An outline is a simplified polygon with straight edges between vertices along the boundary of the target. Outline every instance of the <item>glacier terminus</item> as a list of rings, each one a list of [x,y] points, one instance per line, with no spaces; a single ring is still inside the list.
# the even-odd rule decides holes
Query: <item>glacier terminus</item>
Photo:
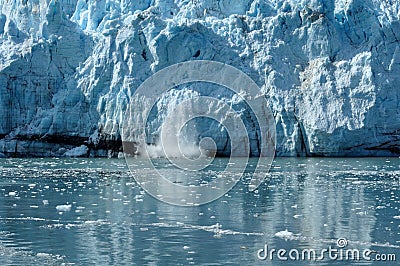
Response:
[[[0,0],[0,156],[116,156],[122,151],[121,128],[125,110],[137,88],[149,77],[158,71],[176,63],[192,60],[210,60],[225,63],[243,71],[256,82],[271,108],[276,124],[276,156],[400,156],[400,1],[390,0],[326,0],[299,1],[291,0],[134,0]],[[153,109],[155,115],[150,117],[148,143],[155,143],[164,119],[179,103],[198,95],[214,97],[231,106],[243,120],[248,130],[252,156],[259,153],[259,130],[246,106],[237,95],[221,86],[203,83],[190,83],[170,90],[162,95]],[[196,122],[198,137],[211,137],[215,140],[218,155],[229,155],[229,136],[219,124],[205,119]]]

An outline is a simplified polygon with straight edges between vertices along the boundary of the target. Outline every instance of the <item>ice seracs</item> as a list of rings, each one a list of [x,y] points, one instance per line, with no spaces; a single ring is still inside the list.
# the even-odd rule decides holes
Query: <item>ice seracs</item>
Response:
[[[121,126],[125,109],[137,87],[156,71],[175,63],[190,60],[215,60],[234,66],[248,74],[260,87],[271,107],[277,124],[277,155],[296,156],[350,156],[373,155],[391,156],[400,154],[400,92],[397,88],[400,81],[400,28],[399,15],[400,3],[396,1],[359,0],[341,1],[271,1],[249,0],[241,1],[221,0],[184,1],[178,0],[153,1],[79,0],[44,0],[34,1],[0,0],[0,140],[0,155],[73,156],[116,156],[121,150]],[[161,97],[159,106],[169,106],[161,113],[173,109],[173,105],[196,93],[216,97],[233,106],[244,120],[250,136],[251,154],[258,154],[257,126],[253,122],[251,115],[232,93],[221,87],[188,84],[180,93],[172,92]],[[217,123],[199,121],[198,127],[203,136],[213,136],[220,155],[229,154],[228,136]],[[166,113],[153,117],[149,122],[150,136],[156,138]]]

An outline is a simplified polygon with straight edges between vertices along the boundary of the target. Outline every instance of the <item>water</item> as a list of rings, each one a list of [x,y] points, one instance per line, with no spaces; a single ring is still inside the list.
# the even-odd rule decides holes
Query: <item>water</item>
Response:
[[[336,241],[340,237],[348,240],[348,248],[373,250],[373,254],[395,254],[397,262],[390,261],[387,265],[398,265],[400,260],[400,158],[323,159],[319,158],[307,159],[280,158],[275,160],[267,179],[256,192],[249,192],[247,186],[250,177],[246,175],[228,194],[209,204],[197,207],[175,207],[156,200],[141,190],[130,175],[123,159],[0,159],[0,265],[203,265],[350,265],[366,265],[383,264],[372,261],[335,261],[327,259],[320,261],[279,261],[275,254],[273,261],[257,259],[257,252],[267,244],[269,249],[311,249],[320,250],[331,246],[337,248]],[[215,162],[215,170],[225,160],[221,159]]]

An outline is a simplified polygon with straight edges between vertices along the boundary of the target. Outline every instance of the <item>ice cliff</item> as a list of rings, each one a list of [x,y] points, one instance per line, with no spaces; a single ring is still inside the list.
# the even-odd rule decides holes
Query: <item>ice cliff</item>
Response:
[[[0,155],[34,155],[43,156],[80,154],[97,156],[114,155],[121,149],[120,129],[124,111],[135,89],[147,78],[158,70],[178,62],[201,59],[223,62],[238,68],[250,76],[259,86],[266,97],[274,114],[277,127],[277,156],[319,156],[400,155],[400,1],[392,0],[314,0],[310,1],[250,0],[61,0],[0,0],[0,30]],[[251,117],[230,92],[220,86],[188,85],[161,97],[159,112],[166,112],[180,101],[199,93],[218,97],[241,111],[244,119]],[[227,153],[227,136],[216,123],[200,122],[206,136],[215,136],[220,154]],[[257,130],[249,121],[246,125],[250,129],[252,153],[257,155]],[[160,114],[150,123],[155,136],[162,122]]]

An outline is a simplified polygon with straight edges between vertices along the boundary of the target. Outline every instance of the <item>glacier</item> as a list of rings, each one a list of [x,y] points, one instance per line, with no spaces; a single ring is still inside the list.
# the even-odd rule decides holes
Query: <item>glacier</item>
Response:
[[[225,63],[240,69],[255,81],[265,96],[275,117],[277,138],[276,151],[277,156],[399,156],[400,150],[400,1],[392,0],[326,0],[299,1],[291,0],[135,0],[0,0],[0,106],[2,115],[0,119],[0,156],[116,156],[121,150],[121,127],[125,110],[138,86],[155,72],[173,64],[190,60],[211,60]],[[216,97],[233,106],[243,118],[248,129],[252,156],[258,153],[257,126],[252,123],[251,114],[237,97],[225,88],[206,84],[189,84],[172,90],[161,97],[149,124],[152,135],[156,137],[167,113],[172,112],[177,104],[198,94]],[[204,120],[197,123],[203,137],[214,137],[220,155],[229,154],[228,135],[216,122]]]

